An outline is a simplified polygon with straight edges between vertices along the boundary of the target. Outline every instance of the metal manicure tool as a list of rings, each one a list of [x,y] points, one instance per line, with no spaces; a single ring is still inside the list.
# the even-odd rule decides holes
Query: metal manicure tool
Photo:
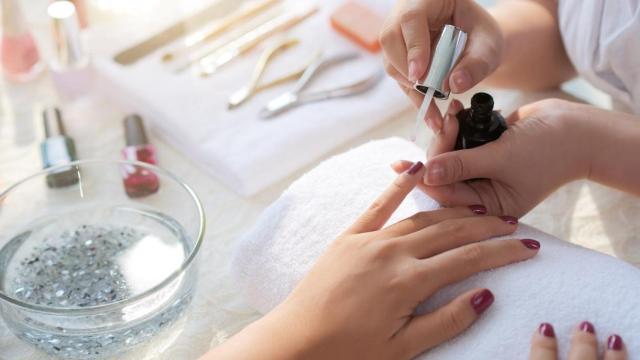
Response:
[[[375,87],[382,78],[382,72],[378,71],[371,75],[354,83],[329,89],[312,92],[304,92],[314,77],[322,71],[345,62],[351,61],[359,57],[358,52],[349,52],[340,54],[327,58],[317,57],[313,63],[307,68],[292,90],[282,94],[269,102],[262,110],[259,115],[263,119],[271,118],[295,107],[308,103],[355,95],[365,92]]]
[[[200,75],[204,77],[211,75],[216,72],[219,68],[248,51],[264,40],[276,33],[287,29],[301,22],[316,12],[319,8],[314,4],[307,4],[304,6],[299,6],[284,13],[250,31],[214,52],[205,56],[198,61],[200,70]]]
[[[181,56],[188,55],[189,51],[197,47],[210,40],[219,36],[232,28],[242,21],[252,17],[264,11],[271,6],[275,5],[280,0],[257,0],[248,3],[224,17],[205,30],[201,30],[191,34],[175,47],[165,53],[162,57],[162,62],[170,62]]]
[[[299,44],[300,40],[296,38],[285,38],[265,50],[261,55],[254,69],[248,84],[234,92],[228,99],[228,109],[233,109],[239,106],[251,98],[252,96],[261,91],[292,80],[298,79],[310,65],[313,60],[320,55],[317,54],[308,62],[296,70],[289,72],[276,78],[264,83],[260,83],[268,64],[280,53],[290,48]]]

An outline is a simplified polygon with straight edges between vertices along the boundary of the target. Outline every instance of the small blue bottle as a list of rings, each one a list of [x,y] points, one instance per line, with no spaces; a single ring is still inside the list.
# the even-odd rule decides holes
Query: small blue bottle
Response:
[[[43,119],[45,138],[41,145],[41,155],[44,169],[55,167],[59,168],[55,171],[48,174],[46,179],[47,185],[51,188],[57,188],[69,186],[78,183],[79,179],[79,169],[77,166],[59,167],[70,163],[77,160],[75,145],[73,139],[66,135],[60,110],[54,106],[43,111]]]

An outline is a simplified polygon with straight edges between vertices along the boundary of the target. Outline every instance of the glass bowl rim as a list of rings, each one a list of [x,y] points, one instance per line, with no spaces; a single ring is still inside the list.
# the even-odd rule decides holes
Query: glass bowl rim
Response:
[[[133,165],[147,168],[154,172],[159,173],[170,178],[186,191],[195,205],[198,213],[198,235],[192,250],[182,262],[181,266],[174,271],[163,280],[151,288],[134,296],[111,303],[88,307],[64,308],[39,305],[25,302],[12,297],[0,289],[0,299],[29,310],[48,314],[69,315],[87,315],[98,314],[118,309],[141,300],[163,289],[187,270],[193,262],[198,254],[204,239],[205,225],[205,214],[201,200],[192,188],[171,172],[158,166],[138,161],[98,159],[78,160],[44,169],[22,178],[0,192],[0,201],[21,185],[29,181],[60,169],[72,167],[80,168],[84,165],[97,164],[105,164],[118,166],[127,165]]]

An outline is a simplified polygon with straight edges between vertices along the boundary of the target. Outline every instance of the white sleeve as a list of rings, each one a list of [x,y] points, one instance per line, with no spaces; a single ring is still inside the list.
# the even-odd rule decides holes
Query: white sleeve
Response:
[[[558,0],[558,12],[559,24],[564,44],[569,57],[579,74],[585,78],[595,86],[608,93],[615,99],[626,103],[635,113],[640,114],[640,0]]]

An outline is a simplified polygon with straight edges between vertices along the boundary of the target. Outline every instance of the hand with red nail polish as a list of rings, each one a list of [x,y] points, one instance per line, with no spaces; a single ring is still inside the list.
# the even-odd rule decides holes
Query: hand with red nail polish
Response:
[[[457,120],[446,122],[441,136],[435,137],[430,147],[424,183],[421,187],[428,195],[444,206],[460,206],[480,203],[486,206],[491,214],[521,217],[561,186],[571,181],[592,176],[594,154],[593,147],[606,132],[599,129],[604,119],[614,117],[622,123],[621,114],[616,114],[587,105],[554,99],[548,99],[524,106],[507,118],[510,127],[498,140],[473,149],[454,151],[458,128]],[[462,107],[462,103],[453,100],[446,116],[454,116]],[[402,172],[411,164],[399,161],[392,166],[397,171]],[[625,170],[630,184],[634,178],[631,171]],[[635,125],[628,133],[635,131],[640,135]],[[636,172],[636,183],[640,173]]]
[[[283,303],[206,356],[210,359],[409,359],[456,336],[472,325],[494,303],[494,295],[489,289],[479,288],[467,291],[433,312],[422,314],[415,313],[416,306],[431,297],[441,289],[482,271],[529,259],[537,254],[540,244],[534,240],[486,240],[493,237],[513,234],[518,224],[487,214],[487,209],[480,204],[422,212],[390,225],[385,225],[401,203],[421,180],[424,174],[424,165],[418,161],[401,174],[344,233],[335,240]]]
[[[571,343],[567,360],[626,360],[628,357],[622,338],[618,335],[612,335],[607,338],[605,342],[605,353],[601,356],[598,350],[598,343],[597,334],[594,325],[588,321],[583,321],[574,329],[571,339]],[[547,323],[542,323],[538,327],[533,336],[531,341],[530,360],[555,360],[559,358],[558,353],[558,348],[555,330],[551,324]]]
[[[439,31],[446,23],[458,26],[468,33],[467,46],[445,85],[455,93],[465,92],[491,74],[499,65],[502,57],[503,35],[496,21],[484,8],[472,0],[459,0],[455,1],[445,0],[398,0],[392,13],[387,19],[380,35],[380,41],[384,54],[386,70],[401,86],[418,107],[424,97],[413,89],[414,83],[425,78],[430,65],[431,50],[439,37]],[[430,109],[432,119],[437,111],[433,105],[434,110]]]

